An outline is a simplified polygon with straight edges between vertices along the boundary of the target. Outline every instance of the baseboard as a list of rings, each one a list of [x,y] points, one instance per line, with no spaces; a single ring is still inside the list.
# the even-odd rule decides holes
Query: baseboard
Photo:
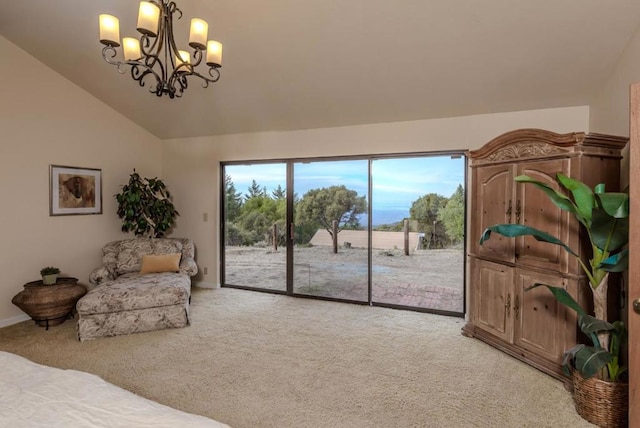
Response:
[[[205,282],[194,282],[193,285],[200,288],[215,289],[221,288],[219,282],[218,284]]]
[[[13,317],[0,320],[0,328],[5,327],[25,321],[32,319],[27,315],[26,314],[22,314]]]

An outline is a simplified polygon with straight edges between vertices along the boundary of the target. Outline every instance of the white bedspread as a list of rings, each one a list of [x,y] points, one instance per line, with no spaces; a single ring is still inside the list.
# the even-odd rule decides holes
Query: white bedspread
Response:
[[[215,427],[219,428],[228,426],[204,417],[180,411],[144,398],[109,383],[94,375],[73,370],[65,370],[39,365],[19,356],[0,351],[0,427],[111,427]]]

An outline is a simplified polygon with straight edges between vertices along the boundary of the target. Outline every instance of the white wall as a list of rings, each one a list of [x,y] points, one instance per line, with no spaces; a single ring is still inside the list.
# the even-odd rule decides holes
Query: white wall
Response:
[[[193,238],[197,248],[197,258],[200,271],[196,280],[210,286],[216,286],[219,282],[218,273],[220,173],[219,165],[220,161],[270,159],[350,155],[419,152],[472,149],[478,148],[491,139],[505,132],[520,128],[541,128],[561,133],[577,131],[588,131],[589,107],[575,107],[442,119],[402,122],[283,132],[269,132],[171,140],[163,141],[163,176],[173,195],[175,204],[181,215],[173,235]],[[208,275],[203,275],[201,269],[208,266]],[[202,219],[205,212],[208,218],[207,223]]]
[[[640,26],[629,42],[607,80],[599,91],[595,101],[591,106],[590,128],[593,132],[606,133],[625,136],[629,136],[629,88],[632,83],[640,81]]]
[[[113,196],[128,179],[128,175],[134,167],[143,175],[152,176],[160,175],[162,158],[161,145],[158,139],[39,62],[4,38],[0,37],[0,145],[0,224],[3,228],[0,249],[0,270],[2,277],[0,284],[0,326],[29,318],[10,302],[12,297],[21,290],[24,283],[39,279],[39,270],[46,265],[59,266],[64,275],[78,277],[81,283],[88,284],[88,274],[100,263],[100,248],[108,241],[125,237],[120,230],[120,223],[115,213],[116,205]],[[49,168],[50,164],[95,168],[102,169],[103,189],[103,215],[49,217]]]
[[[607,133],[624,136],[629,136],[629,119],[630,115],[629,104],[629,92],[631,83],[640,82],[640,27],[630,40],[609,77],[598,93],[597,97],[591,106],[590,128],[592,132]],[[629,171],[629,146],[623,152],[623,158],[621,166],[622,178],[621,182],[623,186],[628,184],[632,173],[637,181],[637,171]]]

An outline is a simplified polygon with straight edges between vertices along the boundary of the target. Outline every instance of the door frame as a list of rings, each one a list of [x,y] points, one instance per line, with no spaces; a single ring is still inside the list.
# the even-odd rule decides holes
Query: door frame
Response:
[[[630,155],[629,172],[629,194],[630,200],[629,237],[628,308],[628,345],[629,353],[628,357],[629,377],[629,426],[640,426],[640,374],[640,314],[634,312],[632,301],[640,298],[640,185],[639,181],[640,161],[640,83],[633,83],[630,89],[630,132],[629,151]]]

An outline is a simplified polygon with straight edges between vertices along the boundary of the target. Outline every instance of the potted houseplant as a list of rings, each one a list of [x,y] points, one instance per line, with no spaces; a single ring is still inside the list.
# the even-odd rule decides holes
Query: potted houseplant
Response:
[[[607,312],[607,293],[609,273],[626,271],[628,263],[628,232],[629,198],[627,193],[615,192],[606,192],[603,183],[593,189],[579,181],[558,172],[556,176],[560,191],[545,183],[537,181],[526,175],[515,177],[516,182],[531,184],[542,190],[557,207],[572,214],[582,226],[592,250],[592,258],[587,261],[581,259],[574,250],[557,238],[540,230],[521,224],[499,224],[488,227],[483,233],[479,244],[484,243],[494,233],[509,237],[530,236],[539,241],[560,246],[578,260],[580,266],[587,277],[593,294],[594,317],[587,313],[564,288],[537,283],[528,289],[542,286],[548,288],[558,301],[577,313],[579,327],[591,342],[591,346],[579,344],[565,352],[563,360],[563,371],[568,375],[572,374],[577,410],[584,418],[601,426],[622,426],[626,421],[628,405],[628,385],[623,381],[627,370],[620,362],[620,348],[626,339],[626,327],[621,320],[610,322]],[[594,404],[596,390],[601,391],[605,389],[611,397]],[[608,402],[609,408],[603,408]]]
[[[142,178],[134,169],[127,184],[122,187],[122,191],[114,196],[118,204],[117,213],[122,222],[122,231],[126,233],[131,232],[138,236],[162,237],[170,230],[179,214],[171,200],[171,195],[163,181],[157,178]]]
[[[45,267],[40,270],[40,273],[42,277],[43,284],[48,285],[56,284],[58,276],[60,273],[60,269],[56,267]]]

